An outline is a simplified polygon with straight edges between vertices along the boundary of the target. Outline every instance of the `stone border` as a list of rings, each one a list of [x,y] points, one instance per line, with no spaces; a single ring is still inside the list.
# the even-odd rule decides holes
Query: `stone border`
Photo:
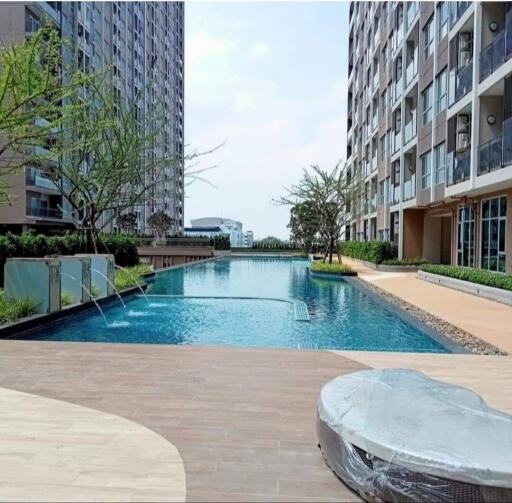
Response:
[[[359,274],[355,271],[347,272],[346,273],[334,272],[323,272],[313,271],[309,268],[310,275],[314,278],[323,279],[327,279],[342,280],[346,277],[355,277]]]
[[[473,295],[512,306],[512,291],[505,290],[459,279],[427,272],[419,270],[417,275],[418,279],[437,284],[441,286],[464,292]]]
[[[507,355],[507,353],[498,347],[491,344],[470,333],[447,322],[422,309],[417,307],[386,291],[370,282],[357,278],[346,278],[348,282],[374,295],[380,300],[393,307],[398,309],[398,315],[405,315],[404,318],[418,328],[423,331],[446,347],[450,350],[457,353],[466,352],[485,355]]]

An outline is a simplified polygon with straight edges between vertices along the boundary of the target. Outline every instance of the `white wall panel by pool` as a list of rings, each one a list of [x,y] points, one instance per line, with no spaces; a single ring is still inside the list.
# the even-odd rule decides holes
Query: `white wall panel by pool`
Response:
[[[5,269],[5,298],[8,300],[13,300],[30,297],[36,304],[35,311],[38,313],[48,313],[60,310],[61,302],[60,260],[56,258],[10,258],[6,260]]]
[[[114,266],[114,256],[110,254],[80,254],[76,257],[88,257],[91,261],[91,284],[93,293],[96,293],[99,298],[114,294],[115,273]]]
[[[66,293],[72,297],[72,303],[82,303],[90,301],[91,281],[91,258],[87,256],[60,256],[61,268],[61,287],[62,293]]]

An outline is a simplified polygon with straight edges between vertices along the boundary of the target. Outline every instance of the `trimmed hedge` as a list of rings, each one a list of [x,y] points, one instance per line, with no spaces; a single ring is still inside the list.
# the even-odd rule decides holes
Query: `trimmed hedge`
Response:
[[[434,264],[429,264],[421,267],[421,270],[425,272],[462,280],[486,286],[512,291],[512,276],[484,270],[457,266],[442,265]]]
[[[383,261],[382,264],[384,265],[407,266],[418,266],[425,265],[429,263],[426,259],[419,257],[414,258],[394,259],[388,259]]]
[[[60,236],[46,236],[41,234],[25,233],[18,235],[10,233],[0,236],[0,285],[3,285],[3,271],[6,258],[15,257],[43,257],[47,255],[73,255],[79,253],[88,253],[83,235],[77,232],[71,232]],[[110,253],[114,255],[116,264],[125,267],[133,266],[139,263],[136,239],[130,236],[119,234],[100,234],[99,253]]]
[[[349,266],[345,264],[336,262],[332,263],[326,263],[319,261],[313,261],[310,266],[310,270],[313,272],[324,273],[336,275],[355,275],[355,271]]]
[[[392,243],[388,241],[343,241],[340,245],[341,254],[348,257],[370,262],[375,264],[379,264],[386,260],[392,259],[396,257],[396,251]]]

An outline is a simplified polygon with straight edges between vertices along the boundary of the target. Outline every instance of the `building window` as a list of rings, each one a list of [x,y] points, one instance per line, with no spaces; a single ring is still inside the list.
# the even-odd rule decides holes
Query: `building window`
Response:
[[[433,52],[434,42],[434,25],[433,18],[432,16],[423,28],[424,52],[424,60],[427,60]]]
[[[447,108],[447,73],[446,68],[436,76],[436,114],[438,114]]]
[[[445,179],[446,163],[446,146],[444,142],[435,147],[434,151],[435,173],[435,185],[439,184],[444,183]]]
[[[448,31],[448,3],[445,1],[438,3],[437,9],[438,29],[438,39],[440,40],[447,35]]]
[[[433,87],[431,83],[422,93],[422,102],[423,106],[422,119],[422,125],[424,126],[431,122],[432,120],[433,93]]]
[[[423,190],[428,189],[431,185],[431,172],[432,156],[431,151],[429,151],[422,156],[421,157],[421,187]]]
[[[457,249],[457,263],[459,266],[474,267],[474,248],[475,226],[475,213],[473,205],[461,205],[458,209],[458,226]]]
[[[498,272],[505,272],[506,256],[505,249],[507,200],[506,196],[486,200],[482,202],[482,225],[481,248],[481,268]]]

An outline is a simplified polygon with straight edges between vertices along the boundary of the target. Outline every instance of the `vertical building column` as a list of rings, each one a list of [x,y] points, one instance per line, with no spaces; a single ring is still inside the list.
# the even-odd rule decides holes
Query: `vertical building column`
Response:
[[[479,128],[480,120],[480,99],[478,95],[479,79],[480,72],[479,69],[479,57],[481,50],[482,22],[482,9],[481,2],[474,2],[474,12],[473,57],[473,86],[472,93],[473,97],[472,104],[472,117],[471,140],[471,176],[470,180],[471,188],[474,189],[476,184],[478,165],[479,140],[480,134]]]

